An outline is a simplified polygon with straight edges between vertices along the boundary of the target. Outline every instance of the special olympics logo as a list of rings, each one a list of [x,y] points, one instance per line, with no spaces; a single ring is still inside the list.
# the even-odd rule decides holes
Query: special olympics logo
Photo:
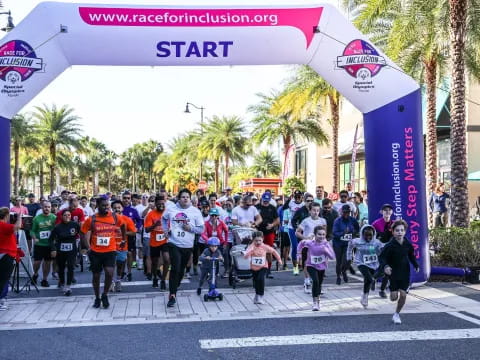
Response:
[[[182,212],[178,212],[173,219],[174,222],[181,223],[187,223],[188,221],[188,216],[184,213]]]
[[[337,66],[346,70],[349,75],[363,81],[375,76],[379,73],[383,66],[386,66],[386,61],[384,57],[380,55],[375,48],[364,40],[357,39],[350,42],[343,51],[343,55],[337,57]]]
[[[14,85],[17,83],[25,81],[32,76],[35,72],[43,69],[44,64],[41,58],[37,58],[33,48],[27,43],[21,40],[12,40],[0,46],[0,79]]]

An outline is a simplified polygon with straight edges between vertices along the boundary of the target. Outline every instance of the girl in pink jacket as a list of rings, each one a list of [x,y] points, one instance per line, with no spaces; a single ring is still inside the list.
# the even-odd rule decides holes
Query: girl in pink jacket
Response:
[[[246,258],[250,257],[250,266],[253,277],[253,282],[256,294],[254,298],[254,304],[265,304],[263,297],[264,296],[265,280],[266,273],[268,269],[268,264],[266,258],[266,254],[272,254],[281,266],[282,264],[281,259],[277,252],[271,247],[263,243],[263,233],[257,230],[253,235],[253,242],[247,249],[244,254],[245,259]]]
[[[308,255],[305,265],[307,270],[313,283],[312,288],[312,292],[313,302],[312,311],[319,311],[319,296],[321,292],[321,287],[328,264],[328,259],[335,259],[335,255],[333,250],[326,238],[326,229],[322,226],[315,226],[314,231],[315,238],[312,240],[304,240],[299,243],[297,250],[297,254],[299,254],[299,261],[301,261],[302,248],[308,248]]]

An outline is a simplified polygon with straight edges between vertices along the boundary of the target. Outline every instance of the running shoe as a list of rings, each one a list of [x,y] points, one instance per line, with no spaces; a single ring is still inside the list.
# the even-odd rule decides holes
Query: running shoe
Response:
[[[151,273],[147,273],[146,276],[147,280],[151,281],[152,279],[152,274]]]
[[[341,285],[341,280],[340,276],[337,276],[336,284],[339,285]]]
[[[165,280],[161,280],[160,285],[160,290],[165,291],[166,289],[166,284]]]
[[[176,302],[175,296],[170,296],[169,300],[167,304],[167,307],[173,307],[175,306]]]
[[[135,261],[133,262],[132,263],[132,268],[136,268],[137,266],[137,262]]]
[[[64,294],[66,296],[70,296],[72,293],[72,289],[71,291],[70,287],[67,286],[65,289]]]
[[[56,272],[52,272],[52,278],[56,280],[58,279],[58,276]]]
[[[384,290],[382,290],[379,292],[379,296],[382,298],[387,298],[387,296]]]
[[[8,310],[7,300],[5,298],[0,300],[0,311],[4,311]]]
[[[96,298],[94,302],[94,303],[93,307],[96,308],[100,308],[101,304],[101,300],[100,298]]]
[[[366,309],[368,306],[368,294],[363,294],[360,301],[361,305]]]
[[[158,286],[158,278],[154,278],[152,283],[152,287],[154,288],[158,288],[159,284]]]
[[[253,302],[254,304],[258,304],[258,297],[260,297],[256,294],[254,297]]]
[[[298,276],[299,274],[299,270],[298,266],[294,266],[293,269],[293,274],[294,276]]]
[[[57,288],[62,289],[63,289],[64,285],[65,284],[63,284],[59,282],[58,281]]]
[[[273,279],[274,277],[271,273],[271,272],[270,268],[267,272],[267,273],[266,277],[270,279]]]
[[[133,274],[129,273],[127,275],[127,281],[130,282],[132,281],[132,275]]]
[[[304,292],[307,294],[311,294],[312,292],[310,285],[308,283],[304,283]]]
[[[44,287],[50,287],[50,285],[47,280],[42,280],[41,282],[41,286]]]
[[[349,280],[346,272],[344,272],[343,275],[343,281],[346,283],[348,283],[348,279]]]
[[[115,291],[117,292],[121,292],[122,290],[122,284],[120,280],[116,280],[115,285]]]
[[[138,262],[137,269],[138,270],[143,270],[143,260],[139,260]]]
[[[184,279],[190,279],[191,277],[189,273],[187,271],[184,276]]]
[[[312,311],[319,311],[319,302],[315,300],[314,299],[312,307]]]
[[[110,304],[109,303],[108,296],[106,294],[102,294],[101,299],[102,304],[105,309],[107,309],[108,308]]]
[[[200,287],[196,289],[198,290],[196,291],[197,293],[197,295],[201,295],[202,290]]]
[[[265,304],[265,300],[264,300],[262,295],[258,295],[257,302],[257,304]]]
[[[399,313],[394,313],[394,314],[392,318],[393,323],[396,324],[400,324],[402,323],[400,318]]]

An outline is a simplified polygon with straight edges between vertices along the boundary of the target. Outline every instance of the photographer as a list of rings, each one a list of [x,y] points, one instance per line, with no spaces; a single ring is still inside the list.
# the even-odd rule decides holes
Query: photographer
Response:
[[[17,243],[15,234],[21,227],[21,216],[17,215],[15,224],[10,224],[10,212],[8,208],[2,207],[0,210],[0,293],[3,293],[3,291],[8,282],[14,267],[14,262],[13,262],[17,255]],[[6,303],[5,298],[0,298],[0,310],[8,310]]]

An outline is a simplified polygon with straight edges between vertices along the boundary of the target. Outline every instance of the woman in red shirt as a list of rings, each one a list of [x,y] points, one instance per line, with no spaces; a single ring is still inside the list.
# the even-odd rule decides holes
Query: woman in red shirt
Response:
[[[14,267],[14,260],[17,254],[17,244],[15,234],[21,226],[21,216],[17,216],[17,220],[15,224],[10,224],[10,210],[3,206],[0,210],[0,294],[6,297],[6,292],[3,291],[8,282]],[[7,310],[5,299],[3,296],[0,300],[0,310]]]

